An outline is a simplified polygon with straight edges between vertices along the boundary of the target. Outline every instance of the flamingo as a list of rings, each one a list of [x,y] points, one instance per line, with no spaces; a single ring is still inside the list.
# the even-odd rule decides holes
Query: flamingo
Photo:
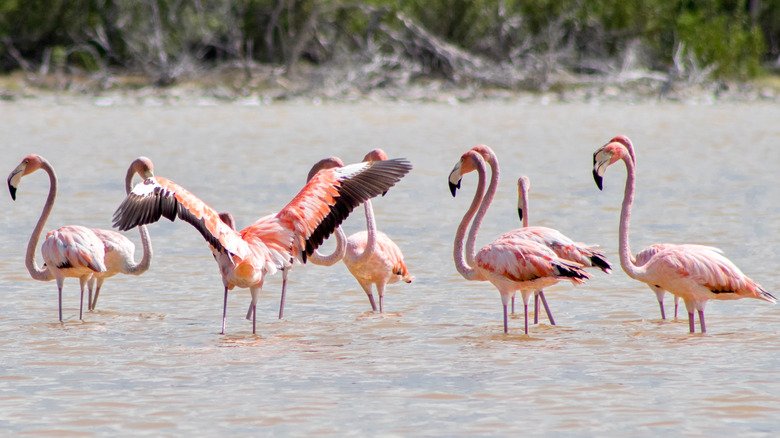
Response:
[[[634,257],[635,263],[639,266],[644,265],[656,253],[664,249],[669,248],[673,244],[653,244],[639,252]],[[626,135],[618,135],[610,140],[610,142],[619,142],[625,146],[635,166],[637,165],[636,156],[632,141]],[[648,286],[655,294],[659,304],[662,320],[666,319],[664,304],[664,298],[666,291],[656,285],[647,284]],[[679,301],[681,297],[674,295],[674,318],[677,319],[678,315]]]
[[[529,226],[528,194],[530,187],[530,179],[526,176],[520,176],[517,181],[518,193],[518,213],[523,227],[504,234],[520,238],[532,240],[544,245],[551,249],[562,259],[577,263],[585,267],[597,267],[607,274],[611,271],[611,265],[598,247],[575,242],[557,230],[551,228],[538,226]],[[544,296],[544,292],[540,290],[534,296],[534,307],[535,311],[534,324],[538,323],[538,317],[539,299],[541,299],[551,325],[556,325]],[[514,313],[514,295],[512,301],[512,313]]]
[[[120,273],[132,275],[141,275],[149,269],[153,254],[150,237],[146,226],[139,226],[139,231],[141,238],[143,253],[140,262],[135,262],[134,258],[135,246],[127,237],[113,230],[93,229],[93,231],[104,244],[106,271],[94,273],[88,282],[88,309],[94,311],[97,303],[101,288],[105,279]],[[153,164],[147,157],[138,157],[131,164],[126,173],[125,184],[126,193],[130,193],[132,180],[136,173],[144,178],[153,173]],[[93,299],[91,293],[95,291]]]
[[[474,251],[476,236],[482,220],[494,196],[499,177],[499,166],[495,159],[489,191],[485,192],[486,176],[486,166],[483,155],[495,155],[487,146],[479,145],[464,153],[448,177],[451,193],[455,196],[463,175],[477,170],[479,178],[477,188],[473,201],[461,221],[456,233],[453,255],[457,271],[467,280],[478,281],[490,281],[498,290],[502,299],[504,332],[508,333],[507,306],[512,296],[519,290],[523,296],[525,311],[525,324],[524,331],[528,335],[528,305],[531,294],[563,280],[568,280],[575,284],[582,284],[589,276],[579,265],[563,260],[547,247],[534,241],[505,235],[484,246],[475,255]],[[468,241],[464,242],[466,230],[472,220]],[[464,259],[464,243],[466,250]]]
[[[611,141],[594,152],[593,176],[598,188],[603,189],[603,177],[608,167],[621,159],[626,165],[627,175],[620,220],[619,235],[620,260],[623,270],[632,278],[659,289],[668,291],[682,299],[688,312],[689,328],[690,333],[695,333],[694,311],[698,312],[701,333],[706,333],[704,310],[709,299],[726,300],[748,298],[754,298],[774,303],[777,299],[757,283],[742,273],[738,267],[725,257],[720,249],[703,245],[675,244],[665,244],[654,248],[655,253],[639,266],[630,256],[629,233],[630,214],[635,192],[635,164],[625,144],[620,141]]]
[[[384,292],[386,285],[402,280],[407,283],[411,283],[414,278],[409,272],[403,258],[400,248],[384,233],[377,230],[371,201],[367,200],[364,204],[367,230],[354,233],[347,239],[346,252],[343,258],[343,262],[367,295],[373,311],[377,310],[371,286],[375,287],[379,296],[379,311],[384,314]],[[363,162],[383,161],[389,159],[383,149],[374,149],[364,156]]]
[[[127,230],[139,225],[155,222],[164,217],[172,221],[178,217],[194,226],[223,260],[220,265],[227,291],[235,287],[250,288],[252,298],[247,318],[252,320],[252,333],[256,334],[256,304],[266,275],[271,275],[283,268],[289,268],[296,259],[303,263],[348,215],[355,206],[386,191],[411,170],[411,164],[406,159],[393,159],[388,161],[360,163],[320,171],[306,184],[290,202],[277,213],[264,216],[238,232],[220,220],[218,213],[197,197],[172,181],[152,174],[136,186],[115,211],[113,225],[121,230]],[[225,316],[223,311],[222,328],[224,334]]]
[[[56,280],[58,290],[59,322],[63,322],[62,311],[62,289],[65,278],[78,278],[81,290],[79,320],[82,320],[84,291],[86,283],[96,273],[106,272],[104,244],[93,229],[75,225],[64,226],[48,232],[41,247],[41,251],[44,262],[43,268],[39,267],[35,258],[35,250],[46,222],[52,210],[56,196],[58,179],[50,163],[40,155],[30,153],[21,162],[10,174],[7,181],[11,197],[16,201],[16,194],[21,178],[41,169],[48,174],[50,182],[49,192],[41,214],[28,243],[25,261],[28,271],[34,280],[45,281]]]

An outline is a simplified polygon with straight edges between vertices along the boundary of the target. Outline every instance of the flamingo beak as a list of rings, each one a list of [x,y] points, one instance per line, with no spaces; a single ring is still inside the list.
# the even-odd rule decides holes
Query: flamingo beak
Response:
[[[603,190],[603,177],[598,174],[596,169],[593,169],[593,174],[594,180],[599,190]]]
[[[456,195],[456,191],[461,187],[461,180],[462,176],[461,171],[461,164],[462,163],[458,162],[453,169],[450,174],[448,180],[450,190],[453,197],[457,196]]]
[[[594,180],[599,190],[603,190],[603,176],[610,164],[612,154],[601,149],[594,153],[593,160],[593,174]]]
[[[522,208],[518,208],[518,214],[521,222],[523,219],[523,210]]]
[[[20,182],[25,166],[21,165],[15,169],[9,176],[7,181],[9,190],[12,200],[16,201],[16,196],[17,188]]]

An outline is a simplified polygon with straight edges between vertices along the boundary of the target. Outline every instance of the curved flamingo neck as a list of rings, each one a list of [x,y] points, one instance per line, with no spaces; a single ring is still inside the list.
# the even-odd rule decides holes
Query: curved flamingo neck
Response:
[[[522,227],[529,227],[529,214],[528,191],[527,186],[523,185],[520,191],[520,202],[522,210],[523,215],[522,222]]]
[[[476,236],[479,228],[494,198],[497,188],[500,176],[500,170],[497,158],[493,152],[488,149],[486,153],[486,160],[491,169],[491,179],[486,194],[483,199],[480,207],[475,217],[467,238],[465,251],[467,263],[474,265],[476,252]],[[483,169],[480,178],[485,177],[485,171]]]
[[[367,232],[367,238],[365,250],[357,257],[357,262],[363,262],[373,255],[376,249],[376,237],[377,233],[375,220],[371,201],[367,200],[364,204]]]
[[[35,250],[38,244],[42,231],[54,205],[57,191],[57,177],[52,167],[46,160],[42,160],[41,168],[48,174],[50,181],[50,187],[48,195],[39,219],[31,235],[26,252],[25,264],[32,278],[36,280],[44,281],[48,281],[54,278],[51,272],[47,269],[41,269],[37,264],[35,257]]]
[[[631,277],[637,279],[644,274],[644,269],[635,265],[630,248],[629,239],[629,227],[632,207],[635,191],[635,167],[633,159],[630,155],[622,158],[626,166],[627,173],[624,196],[621,212],[619,232],[619,251],[621,266],[626,273]]]
[[[453,257],[457,271],[467,280],[479,280],[480,278],[473,266],[473,262],[468,262],[464,257],[464,238],[466,233],[466,229],[474,217],[485,196],[486,174],[484,161],[480,160],[477,161],[477,170],[479,177],[477,188],[473,199],[468,209],[464,215],[460,223],[456,233],[453,252]],[[471,227],[470,234],[473,232],[475,239],[479,225],[475,220]]]
[[[333,253],[324,257],[319,251],[315,250],[308,259],[312,264],[323,266],[331,266],[342,260],[346,252],[346,247],[347,239],[344,232],[340,226],[335,229],[336,248]]]
[[[133,259],[126,268],[127,274],[139,275],[145,272],[149,269],[153,252],[150,236],[146,225],[142,225],[138,227],[140,235],[143,250],[142,259],[136,264]],[[129,194],[132,189],[132,179],[135,174],[135,172],[132,165],[126,175],[125,183],[126,193]]]

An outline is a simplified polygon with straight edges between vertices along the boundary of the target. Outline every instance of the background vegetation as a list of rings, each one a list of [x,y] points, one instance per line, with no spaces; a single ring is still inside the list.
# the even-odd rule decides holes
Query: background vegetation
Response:
[[[51,74],[88,77],[101,87],[109,87],[117,74],[137,76],[161,87],[220,68],[242,72],[243,81],[251,81],[264,66],[282,77],[309,74],[316,68],[346,69],[345,78],[365,89],[429,78],[510,88],[546,89],[565,78],[571,82],[579,78],[606,77],[630,79],[704,81],[716,79],[746,80],[780,65],[780,0],[302,0],[0,0],[0,73],[22,69],[31,82]]]

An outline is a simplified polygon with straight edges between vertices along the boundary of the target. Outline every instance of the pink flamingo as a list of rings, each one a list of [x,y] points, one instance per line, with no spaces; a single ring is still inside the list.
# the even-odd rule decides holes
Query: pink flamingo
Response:
[[[369,200],[364,203],[367,230],[354,233],[347,239],[346,252],[343,259],[345,265],[358,282],[368,297],[373,311],[377,310],[371,286],[373,284],[379,296],[379,311],[383,314],[384,292],[386,285],[402,280],[407,283],[411,283],[414,278],[409,272],[403,258],[400,248],[384,233],[377,230],[371,201]],[[363,162],[383,161],[389,159],[382,149],[374,149],[364,156]]]
[[[776,303],[775,297],[743,273],[716,248],[699,245],[663,245],[654,248],[655,253],[641,265],[635,264],[631,257],[628,237],[631,209],[635,191],[635,166],[634,161],[624,143],[620,141],[612,141],[594,152],[593,177],[599,189],[603,188],[603,176],[609,166],[622,159],[628,169],[621,213],[619,233],[620,259],[622,268],[630,277],[659,289],[666,290],[683,299],[688,313],[689,329],[692,334],[695,330],[694,311],[698,312],[701,332],[706,333],[704,311],[707,301],[711,299],[725,300],[745,298],[754,298]]]
[[[45,263],[43,269],[39,268],[35,259],[35,250],[46,222],[54,205],[57,189],[57,177],[50,163],[44,158],[35,154],[29,154],[10,174],[7,181],[12,200],[16,200],[16,193],[22,177],[42,169],[48,174],[50,181],[49,192],[41,214],[28,243],[25,261],[28,271],[33,279],[41,281],[48,281],[55,279],[58,287],[59,321],[62,322],[62,289],[65,278],[79,278],[81,293],[79,319],[82,321],[84,288],[93,274],[106,271],[104,245],[93,229],[75,225],[65,226],[48,232],[41,247],[42,256]]]
[[[104,259],[106,270],[102,272],[97,272],[93,274],[88,283],[89,294],[88,299],[88,310],[95,310],[101,288],[105,279],[120,273],[131,275],[141,275],[149,269],[153,254],[150,237],[146,226],[139,226],[139,230],[141,238],[143,253],[140,262],[135,262],[134,258],[135,246],[127,237],[115,231],[99,229],[91,229],[104,244],[105,255]],[[125,181],[126,193],[130,193],[132,180],[136,173],[145,178],[153,173],[153,164],[147,157],[138,157],[131,164],[127,171]],[[91,293],[95,291],[93,299]]]
[[[531,294],[563,280],[569,280],[576,284],[582,284],[590,276],[579,266],[559,258],[554,252],[545,246],[534,241],[508,236],[503,236],[486,245],[474,254],[476,236],[482,220],[494,196],[499,177],[499,167],[496,159],[493,168],[490,187],[485,194],[486,174],[484,155],[496,156],[487,146],[479,145],[465,152],[448,177],[451,191],[454,197],[463,175],[476,170],[479,176],[478,186],[473,200],[462,220],[456,233],[453,256],[457,270],[465,279],[475,281],[490,281],[498,290],[502,298],[504,331],[508,332],[507,315],[507,305],[516,291],[520,291],[524,301],[525,313],[525,333],[528,334],[528,305]],[[472,220],[468,241],[464,242],[466,230]],[[464,243],[466,254],[464,259]],[[467,261],[474,260],[473,264]]]
[[[633,258],[638,267],[643,265],[657,252],[672,246],[672,244],[653,244],[639,252]],[[631,141],[626,135],[618,135],[610,140],[610,142],[619,142],[625,146],[629,154],[634,165],[637,163],[635,151]],[[666,319],[664,304],[664,298],[666,291],[656,285],[648,284],[648,286],[655,294],[659,305],[662,319]],[[674,300],[675,309],[673,317],[677,320],[680,297],[675,295]]]
[[[271,275],[283,268],[289,268],[295,259],[305,263],[307,258],[334,230],[348,215],[355,206],[386,191],[411,170],[411,164],[402,158],[389,161],[361,163],[319,171],[279,213],[264,216],[240,231],[232,229],[220,219],[218,213],[194,195],[170,180],[153,175],[136,185],[114,213],[114,226],[122,230],[157,221],[163,216],[172,221],[179,218],[193,225],[226,262],[220,263],[227,290],[237,287],[250,289],[252,299],[247,318],[252,317],[253,335],[256,331],[256,303],[266,275]],[[223,311],[223,334],[225,324]]]
[[[510,231],[505,236],[511,235],[520,238],[532,240],[546,246],[555,252],[557,256],[565,260],[577,263],[585,267],[597,267],[608,274],[612,267],[602,252],[598,250],[598,247],[575,242],[557,230],[551,228],[538,226],[529,226],[528,194],[530,187],[530,180],[525,176],[520,176],[518,180],[518,213],[522,224],[522,228]],[[538,317],[539,299],[541,299],[551,325],[556,325],[552,316],[543,291],[539,290],[534,297],[534,307],[535,311],[534,324],[538,323]],[[512,301],[512,313],[514,313],[514,295]]]

